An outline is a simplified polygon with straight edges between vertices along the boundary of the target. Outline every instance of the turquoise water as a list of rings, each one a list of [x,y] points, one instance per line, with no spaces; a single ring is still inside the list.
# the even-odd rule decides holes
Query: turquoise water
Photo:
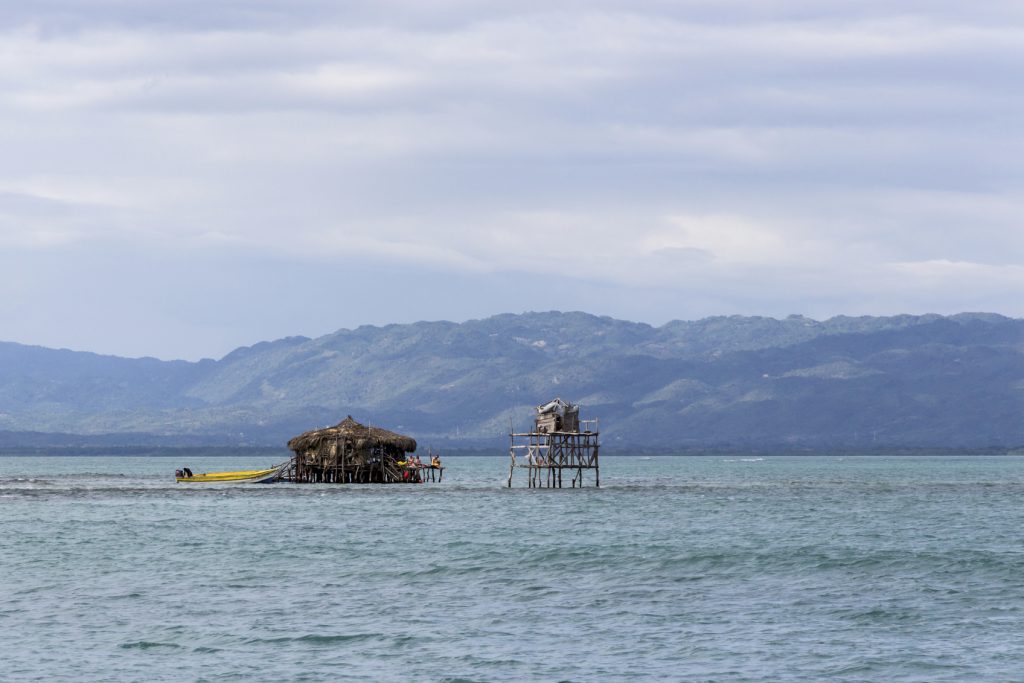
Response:
[[[415,486],[259,485],[190,487],[173,483],[173,469],[187,463],[195,472],[267,466],[265,459],[63,458],[0,458],[0,639],[4,680],[77,681],[367,680],[480,681],[532,680],[891,681],[1022,680],[1024,622],[1024,457],[602,458],[602,489],[550,490],[506,489],[504,458],[449,458],[443,484]]]

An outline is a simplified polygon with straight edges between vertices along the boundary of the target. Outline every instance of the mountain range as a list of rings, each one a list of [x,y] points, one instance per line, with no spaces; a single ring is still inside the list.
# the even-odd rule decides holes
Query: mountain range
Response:
[[[221,359],[194,362],[118,357],[0,342],[0,445],[157,445],[276,446],[307,429],[334,423],[347,416],[414,436],[424,447],[501,447],[510,427],[527,428],[535,406],[557,396],[581,404],[583,417],[597,417],[606,449],[652,449],[662,452],[738,451],[773,452],[816,450],[864,451],[914,449],[1010,450],[1024,446],[1024,320],[983,313],[880,317],[835,317],[821,322],[797,315],[782,319],[734,316],[671,322],[658,327],[576,312],[505,314],[462,323],[434,322],[345,329],[317,338],[291,337],[237,349]]]

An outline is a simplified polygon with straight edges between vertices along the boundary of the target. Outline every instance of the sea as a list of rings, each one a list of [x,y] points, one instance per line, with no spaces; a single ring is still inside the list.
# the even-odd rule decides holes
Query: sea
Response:
[[[173,470],[186,465],[197,472],[260,468],[274,464],[265,457],[190,457],[188,461],[161,457],[0,457],[0,681],[1024,681],[1024,458],[1013,456],[602,457],[601,488],[528,489],[524,471],[507,488],[508,464],[504,457],[448,457],[442,483],[415,485],[176,485]]]

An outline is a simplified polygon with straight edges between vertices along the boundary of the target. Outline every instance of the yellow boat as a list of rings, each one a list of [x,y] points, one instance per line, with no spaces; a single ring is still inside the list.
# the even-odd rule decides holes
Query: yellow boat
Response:
[[[229,472],[219,472],[196,474],[190,477],[182,476],[175,478],[178,483],[270,483],[279,477],[284,465],[280,465],[269,469]]]

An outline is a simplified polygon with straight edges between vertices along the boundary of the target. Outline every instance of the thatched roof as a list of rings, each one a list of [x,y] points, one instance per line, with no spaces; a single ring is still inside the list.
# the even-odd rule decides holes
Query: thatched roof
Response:
[[[339,440],[348,441],[352,448],[359,450],[376,445],[390,446],[405,452],[414,452],[417,446],[415,439],[382,428],[368,427],[356,421],[349,416],[335,426],[306,432],[290,440],[287,445],[289,449],[298,452],[318,449],[324,441],[334,442]]]

